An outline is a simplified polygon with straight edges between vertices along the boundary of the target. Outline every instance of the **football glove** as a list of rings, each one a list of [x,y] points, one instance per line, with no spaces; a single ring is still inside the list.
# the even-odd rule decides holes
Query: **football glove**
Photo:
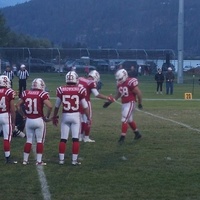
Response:
[[[110,101],[108,101],[103,104],[103,108],[107,108],[112,102]]]
[[[138,104],[138,109],[142,110],[143,108],[142,104]]]

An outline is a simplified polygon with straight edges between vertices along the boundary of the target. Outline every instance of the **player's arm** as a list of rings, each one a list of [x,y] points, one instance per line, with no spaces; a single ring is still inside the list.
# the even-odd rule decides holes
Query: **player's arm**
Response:
[[[142,94],[138,86],[136,86],[135,88],[134,86],[133,92],[136,96],[137,97],[138,107],[140,109],[142,109]]]
[[[59,108],[61,104],[61,99],[58,97],[57,96],[54,109],[53,114],[52,121],[55,126],[59,125],[58,124],[58,117],[59,119],[58,114]]]
[[[15,126],[15,121],[16,117],[15,108],[14,99],[10,101],[10,106],[11,120],[12,125],[13,131]]]
[[[25,114],[23,110],[21,105],[25,102],[21,99],[20,100],[17,104],[16,106],[17,110],[22,117],[25,118]]]
[[[93,95],[97,98],[103,99],[113,102],[115,101],[113,97],[111,96],[106,96],[102,94],[100,94],[96,88],[94,88],[90,91],[92,91]]]
[[[118,91],[117,91],[114,98],[116,99],[114,100],[117,100],[121,97],[121,93]]]
[[[85,99],[84,97],[83,100],[82,98],[80,102],[83,108],[83,109],[88,121],[88,123],[91,123],[90,114],[88,104]]]
[[[47,100],[44,100],[44,103],[47,108],[47,112],[45,117],[44,118],[44,119],[46,122],[51,121],[49,119],[52,109],[52,105],[49,99],[45,99]]]

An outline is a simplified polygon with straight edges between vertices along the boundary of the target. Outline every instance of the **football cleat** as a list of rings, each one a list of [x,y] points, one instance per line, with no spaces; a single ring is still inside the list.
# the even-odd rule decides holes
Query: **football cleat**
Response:
[[[17,161],[13,161],[10,157],[11,156],[7,157],[6,158],[6,162],[4,163],[9,164],[17,164]]]
[[[125,136],[123,135],[121,135],[118,141],[119,144],[123,144],[125,139]]]
[[[23,165],[27,165],[28,163],[29,162],[24,160],[22,163]]]
[[[37,160],[36,165],[39,166],[46,166],[48,164],[44,162],[43,161],[39,162],[38,162]]]
[[[82,163],[77,160],[73,161],[72,160],[72,165],[75,166],[82,165],[80,164]]]
[[[64,160],[59,160],[59,165],[63,165],[64,164]]]
[[[137,140],[141,138],[143,136],[138,132],[140,131],[136,131],[134,132],[135,134],[134,140]]]
[[[96,141],[89,138],[84,138],[83,141],[85,142],[94,143]]]

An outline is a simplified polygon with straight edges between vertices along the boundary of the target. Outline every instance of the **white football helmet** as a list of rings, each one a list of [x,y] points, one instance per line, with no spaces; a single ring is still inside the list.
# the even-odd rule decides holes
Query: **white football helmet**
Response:
[[[4,87],[9,88],[11,87],[11,82],[7,76],[3,75],[1,75],[0,78],[0,87]]]
[[[92,77],[93,78],[95,82],[99,82],[100,80],[100,74],[97,72],[99,71],[93,70],[89,72],[88,77]]]
[[[43,90],[44,91],[46,86],[44,81],[40,78],[35,78],[37,79],[34,79],[32,83],[32,87],[30,88],[35,89]]]
[[[117,71],[115,75],[115,79],[117,80],[117,83],[122,83],[126,81],[128,77],[128,73],[127,72],[125,69],[121,69]]]
[[[67,73],[65,79],[66,77],[66,83],[68,84],[69,83],[78,84],[78,75],[75,71],[71,71]]]

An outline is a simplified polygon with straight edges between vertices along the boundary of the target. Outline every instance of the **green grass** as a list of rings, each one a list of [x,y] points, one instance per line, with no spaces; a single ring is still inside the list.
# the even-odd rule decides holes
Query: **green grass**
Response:
[[[92,100],[93,106],[93,121],[91,137],[95,139],[97,143],[81,143],[80,156],[83,160],[81,166],[77,167],[71,166],[71,141],[68,142],[65,165],[61,166],[58,165],[58,145],[60,137],[59,127],[55,127],[49,122],[47,126],[47,133],[44,152],[44,159],[49,164],[44,169],[50,192],[53,200],[103,200],[119,200],[123,199],[152,200],[196,200],[200,199],[200,195],[199,191],[200,185],[199,179],[200,173],[199,169],[200,163],[199,157],[200,153],[199,132],[193,129],[199,129],[199,111],[200,87],[198,84],[198,77],[195,77],[194,86],[192,77],[186,75],[184,84],[175,84],[174,89],[174,95],[156,95],[155,90],[156,86],[153,76],[139,77],[139,83],[144,97],[143,104],[144,108],[142,112],[135,111],[134,118],[143,136],[142,140],[136,141],[133,140],[133,134],[129,128],[124,145],[120,146],[117,143],[120,133],[121,126],[120,119],[121,117],[120,112],[121,108],[119,104],[114,103],[107,109],[102,108],[103,100]],[[15,199],[39,200],[43,198],[41,191],[41,187],[37,173],[33,153],[30,157],[30,165],[26,166],[22,166],[22,161],[23,147],[25,140],[21,138],[13,138],[11,152],[13,157],[17,158],[20,164],[5,166],[4,161],[3,150],[0,159],[1,174],[0,172],[1,188],[0,199],[4,199],[8,200]],[[50,96],[55,98],[55,91],[57,86],[64,84],[65,77],[58,74],[32,74],[28,82],[28,89],[33,78],[40,77],[44,79],[48,88],[50,89]],[[114,94],[115,90],[115,83],[114,76],[106,74],[100,76],[104,85],[101,92],[104,94]],[[184,100],[184,92],[193,92],[193,100]],[[14,89],[17,90],[17,80],[15,77],[14,84]],[[179,123],[188,124],[192,128],[187,128]],[[120,158],[123,156],[127,158],[125,161]],[[53,105],[55,100],[52,98]],[[164,117],[162,119],[156,116]]]

